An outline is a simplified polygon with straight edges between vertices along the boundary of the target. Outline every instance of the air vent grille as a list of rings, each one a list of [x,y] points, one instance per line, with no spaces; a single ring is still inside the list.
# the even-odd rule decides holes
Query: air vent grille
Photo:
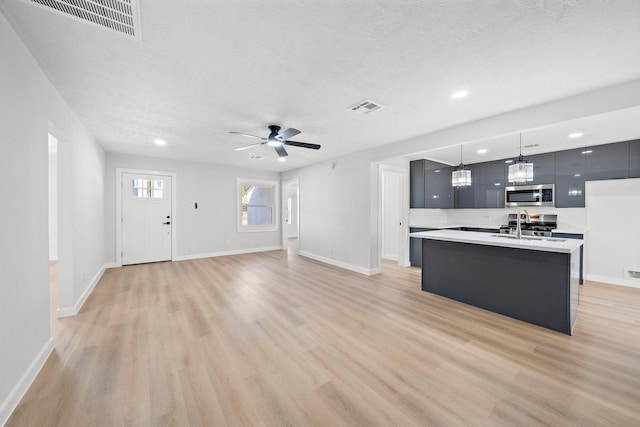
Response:
[[[140,30],[138,12],[138,0],[30,0],[34,3],[51,8],[57,11],[81,20],[90,22],[115,31],[136,37],[140,37]]]
[[[383,106],[375,102],[368,100],[364,100],[348,108],[352,111],[360,113],[366,115],[383,108]]]

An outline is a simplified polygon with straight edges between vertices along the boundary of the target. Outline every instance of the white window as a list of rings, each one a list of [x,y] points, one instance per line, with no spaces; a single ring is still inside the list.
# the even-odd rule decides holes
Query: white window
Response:
[[[132,193],[134,197],[143,198],[163,198],[163,193],[164,185],[163,180],[139,179],[133,179],[132,188]]]
[[[263,181],[243,179],[238,179],[237,184],[238,206],[238,231],[272,231],[277,230],[278,226],[277,220],[278,216],[277,202],[278,198],[278,183],[275,181]]]

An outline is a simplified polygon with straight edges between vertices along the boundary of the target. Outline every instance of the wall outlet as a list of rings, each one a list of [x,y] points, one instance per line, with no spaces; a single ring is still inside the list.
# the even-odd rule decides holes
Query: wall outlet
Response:
[[[227,245],[225,246],[230,246],[231,243],[230,240],[226,240],[225,244]]]

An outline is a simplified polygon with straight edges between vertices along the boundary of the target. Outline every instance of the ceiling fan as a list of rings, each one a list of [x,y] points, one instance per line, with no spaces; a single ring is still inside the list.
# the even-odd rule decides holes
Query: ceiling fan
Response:
[[[262,140],[260,142],[246,146],[237,148],[234,150],[239,151],[249,149],[265,144],[273,147],[277,153],[279,157],[286,157],[288,154],[284,147],[285,145],[312,149],[316,150],[320,149],[321,145],[294,141],[290,141],[287,139],[301,133],[301,131],[293,128],[289,128],[281,132],[281,127],[277,125],[268,126],[270,133],[268,137],[262,137],[240,132],[230,131],[233,134],[237,134]]]

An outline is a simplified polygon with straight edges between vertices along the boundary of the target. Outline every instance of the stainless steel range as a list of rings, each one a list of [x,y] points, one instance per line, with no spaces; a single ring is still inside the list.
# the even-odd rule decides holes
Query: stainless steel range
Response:
[[[521,227],[522,235],[545,236],[551,236],[554,229],[557,228],[557,215],[553,214],[530,214],[528,222],[525,214],[521,214]],[[500,234],[515,234],[517,225],[517,214],[511,212],[508,216],[508,225],[504,225],[500,227]]]

